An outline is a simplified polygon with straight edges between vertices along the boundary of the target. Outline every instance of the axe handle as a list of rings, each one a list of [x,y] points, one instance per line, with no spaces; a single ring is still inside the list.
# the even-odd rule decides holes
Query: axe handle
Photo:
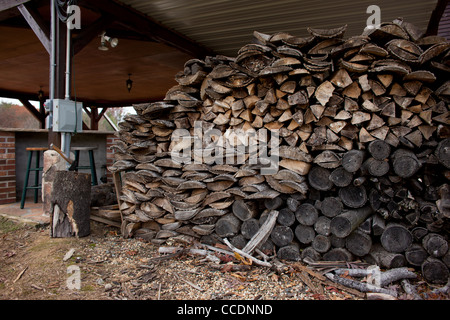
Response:
[[[70,164],[74,163],[72,162],[74,161],[70,159],[65,156],[61,149],[60,149],[52,143],[50,146],[50,149],[52,149],[59,153],[62,158]]]

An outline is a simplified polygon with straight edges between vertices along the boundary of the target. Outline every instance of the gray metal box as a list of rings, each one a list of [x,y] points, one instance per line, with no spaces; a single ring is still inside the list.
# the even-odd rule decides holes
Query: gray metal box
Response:
[[[76,102],[71,100],[57,99],[53,99],[53,131],[58,132],[76,132],[82,132],[82,102]]]

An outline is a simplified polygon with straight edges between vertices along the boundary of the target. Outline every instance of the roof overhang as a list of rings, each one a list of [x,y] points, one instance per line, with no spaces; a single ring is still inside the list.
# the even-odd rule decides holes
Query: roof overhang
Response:
[[[203,58],[207,55],[221,54],[235,57],[239,48],[252,41],[252,32],[257,31],[270,34],[281,31],[297,36],[307,36],[307,27],[332,28],[348,24],[346,37],[361,34],[370,15],[367,11],[368,6],[374,4],[372,0],[355,1],[351,0],[334,1],[298,0],[259,1],[249,0],[124,0],[79,0],[78,4],[81,8],[81,29],[73,31],[73,47],[74,53],[72,73],[72,96],[91,105],[104,106],[117,106],[163,99],[168,89],[176,84],[174,78],[176,73],[183,69],[184,63],[191,58]],[[49,61],[48,46],[50,18],[50,0],[5,0],[0,6],[0,96],[21,96],[27,99],[36,96],[41,87],[47,96],[49,87]],[[382,23],[400,17],[426,31],[442,12],[433,13],[447,0],[380,0],[375,4],[380,6]],[[102,31],[113,37],[119,38],[119,46],[107,51],[98,51]],[[125,85],[130,73],[134,88],[129,93]]]

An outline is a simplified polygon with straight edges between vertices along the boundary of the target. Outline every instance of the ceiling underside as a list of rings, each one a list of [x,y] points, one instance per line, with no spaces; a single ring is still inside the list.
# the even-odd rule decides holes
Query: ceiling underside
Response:
[[[182,69],[185,62],[194,57],[203,58],[208,54],[221,54],[234,57],[240,47],[253,41],[252,34],[254,30],[265,33],[287,32],[295,36],[308,36],[307,27],[320,28],[333,28],[348,24],[345,37],[361,34],[371,13],[366,13],[367,7],[374,4],[373,0],[352,1],[288,0],[207,0],[123,0],[119,1],[105,0],[87,1],[80,0],[82,23],[82,30],[75,32],[75,38],[82,38],[83,32],[90,28],[94,30],[89,39],[75,55],[73,61],[73,95],[94,105],[124,105],[163,99],[167,90],[175,84],[174,75]],[[17,93],[34,96],[41,86],[47,96],[49,83],[49,54],[15,7],[0,13],[0,97]],[[406,21],[414,24],[425,31],[438,0],[380,0],[375,3],[381,8],[381,22],[388,21],[401,17]],[[49,0],[23,1],[16,0],[36,9],[44,22],[49,24],[50,17]],[[104,29],[109,34],[119,38],[119,46],[107,51],[98,51],[100,39],[98,35]],[[128,93],[125,82],[130,72],[133,83],[133,89]],[[103,29],[95,28],[96,24],[103,25]]]
[[[162,24],[183,34],[220,54],[235,56],[238,49],[252,40],[252,34],[254,30],[265,33],[272,34],[276,32],[287,32],[295,36],[308,36],[307,27],[318,28],[335,28],[347,24],[346,37],[360,35],[365,27],[367,20],[371,14],[366,13],[368,6],[377,4],[380,8],[382,22],[388,22],[400,17],[426,31],[431,14],[438,0],[362,0],[358,1],[350,0],[333,1],[313,0],[202,0],[122,0],[120,1],[151,17]]]

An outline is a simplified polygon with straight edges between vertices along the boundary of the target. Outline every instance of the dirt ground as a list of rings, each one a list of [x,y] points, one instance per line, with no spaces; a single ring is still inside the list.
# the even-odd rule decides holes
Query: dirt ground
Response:
[[[288,264],[284,272],[277,272],[266,267],[248,266],[232,257],[227,264],[224,258],[219,265],[206,261],[202,257],[185,254],[167,259],[160,259],[157,246],[137,239],[123,239],[117,229],[95,222],[91,222],[91,235],[83,238],[50,238],[48,226],[32,226],[0,217],[0,300],[220,300],[224,299],[231,300],[345,300],[366,299],[365,294],[349,290],[319,278],[300,264]],[[440,294],[427,294],[432,288],[419,279],[419,285],[422,289],[421,295],[426,299],[449,299],[448,295]],[[413,299],[405,294],[401,294],[398,299]]]

